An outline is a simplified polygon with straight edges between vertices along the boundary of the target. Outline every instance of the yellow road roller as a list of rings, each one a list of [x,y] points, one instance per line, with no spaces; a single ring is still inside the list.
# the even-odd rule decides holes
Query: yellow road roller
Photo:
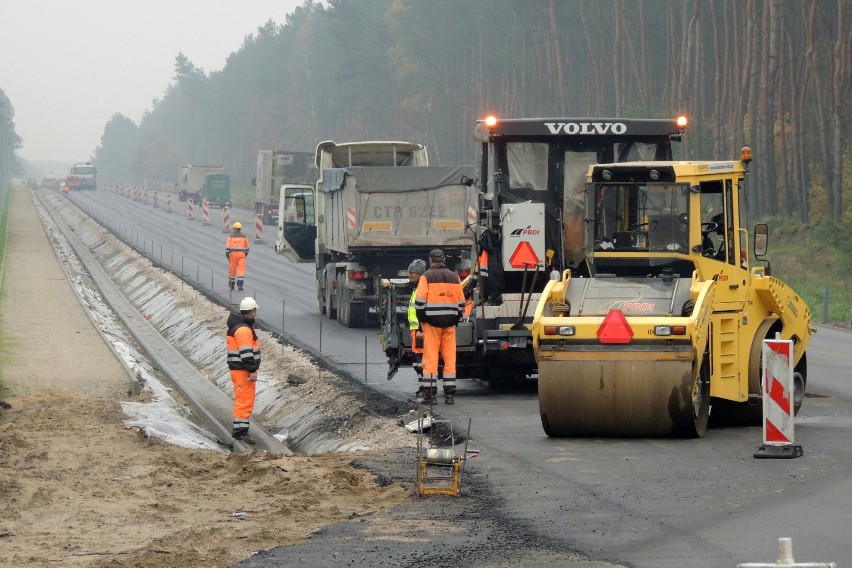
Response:
[[[794,341],[794,407],[798,413],[804,397],[807,372],[806,349],[813,331],[809,307],[791,288],[772,276],[766,256],[769,235],[767,224],[754,225],[751,256],[746,216],[746,179],[752,152],[744,147],[740,160],[595,164],[589,168],[585,190],[585,251],[589,277],[572,276],[570,270],[548,283],[536,308],[531,332],[539,376],[538,395],[543,430],[552,437],[703,437],[709,422],[759,424],[762,416],[760,377],[762,340],[779,336]]]

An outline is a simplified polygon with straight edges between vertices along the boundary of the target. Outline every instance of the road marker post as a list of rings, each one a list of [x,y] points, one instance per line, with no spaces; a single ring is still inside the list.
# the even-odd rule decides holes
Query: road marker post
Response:
[[[226,205],[223,208],[223,233],[230,232],[230,206]]]
[[[255,233],[254,243],[264,243],[262,235],[263,228],[262,224],[263,214],[256,214]]]
[[[753,454],[753,458],[784,459],[796,458],[803,455],[802,446],[794,444],[794,424],[795,406],[794,402],[793,341],[780,339],[780,334],[776,334],[776,339],[764,339],[762,347],[761,382],[763,410],[763,443]]]

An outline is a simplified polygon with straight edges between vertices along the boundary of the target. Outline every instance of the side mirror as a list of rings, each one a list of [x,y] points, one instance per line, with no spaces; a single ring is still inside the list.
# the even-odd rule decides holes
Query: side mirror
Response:
[[[474,181],[473,179],[465,175],[462,175],[460,182],[461,184],[466,186],[469,187],[473,185]]]
[[[756,259],[763,260],[763,258],[766,254],[768,249],[768,225],[764,223],[755,225],[754,234],[753,252]]]
[[[257,178],[255,177],[253,177],[251,183],[252,187],[256,187],[257,182]]]

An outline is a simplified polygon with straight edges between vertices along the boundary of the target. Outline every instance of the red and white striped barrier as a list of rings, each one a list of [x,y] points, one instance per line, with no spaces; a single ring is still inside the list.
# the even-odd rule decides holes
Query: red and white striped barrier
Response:
[[[173,212],[172,205],[172,195],[171,193],[167,193],[166,200],[166,211],[167,213],[171,213]]]
[[[223,232],[230,232],[230,208],[227,204],[223,208]]]
[[[209,225],[209,202],[205,200],[202,204],[202,224],[205,225]]]
[[[256,214],[255,233],[254,243],[263,243],[262,233],[263,227],[262,222],[263,218],[263,214]]]
[[[194,203],[192,198],[187,199],[187,212],[188,220],[191,220],[190,221],[194,220]]]
[[[153,208],[159,208],[158,201],[158,192],[155,190],[153,193]]]
[[[793,342],[789,340],[782,340],[778,334],[774,340],[764,340],[762,347],[762,390],[763,412],[763,443],[754,454],[754,458],[795,458],[803,455],[802,446],[794,444],[794,406]]]

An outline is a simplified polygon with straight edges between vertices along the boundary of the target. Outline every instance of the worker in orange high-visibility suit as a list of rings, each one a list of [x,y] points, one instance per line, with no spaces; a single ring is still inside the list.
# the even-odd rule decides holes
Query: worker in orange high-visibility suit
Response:
[[[257,374],[261,361],[261,355],[257,335],[253,328],[256,318],[257,304],[253,298],[247,297],[242,300],[239,307],[239,314],[231,314],[227,321],[228,330],[226,339],[227,347],[227,361],[234,389],[233,427],[232,436],[236,439],[252,445],[256,443],[249,435],[250,418],[255,404]]]
[[[237,222],[232,226],[233,231],[229,236],[226,243],[226,256],[229,260],[229,289],[233,290],[236,285],[239,290],[243,290],[246,265],[246,258],[249,252],[249,242],[247,236],[241,233],[241,223]]]
[[[456,327],[462,316],[465,306],[465,300],[458,274],[446,268],[444,252],[439,249],[431,250],[429,257],[431,268],[424,273],[420,280],[416,291],[415,306],[424,337],[422,369],[430,403],[436,403],[439,354],[443,361],[443,382],[445,403],[453,405],[456,388]]]

